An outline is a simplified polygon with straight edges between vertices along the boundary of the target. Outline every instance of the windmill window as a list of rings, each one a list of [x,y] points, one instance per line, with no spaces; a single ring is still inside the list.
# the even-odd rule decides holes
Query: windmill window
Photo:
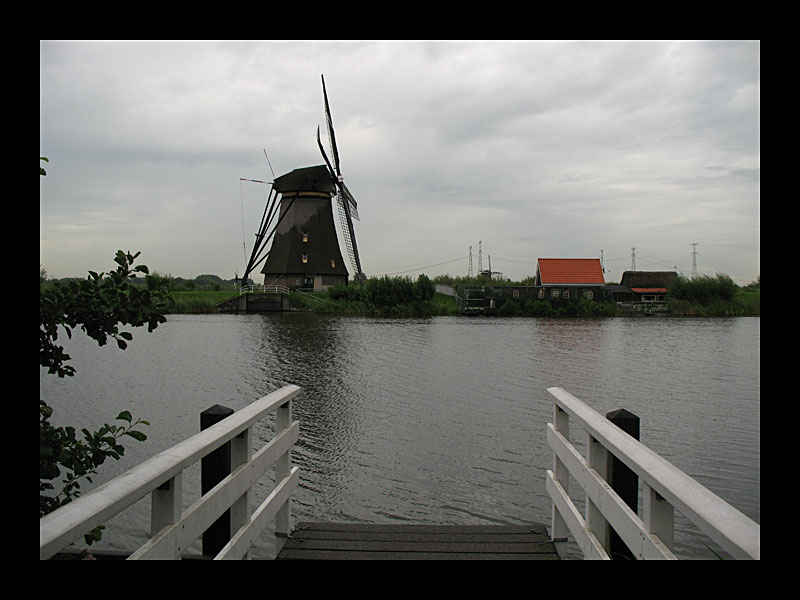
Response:
[[[302,256],[302,261],[305,265],[308,261],[308,255],[305,253],[303,253]]]
[[[306,243],[308,242],[308,232],[303,232],[303,242]]]
[[[335,263],[335,259],[333,258],[331,258],[331,267],[334,268],[336,267]]]

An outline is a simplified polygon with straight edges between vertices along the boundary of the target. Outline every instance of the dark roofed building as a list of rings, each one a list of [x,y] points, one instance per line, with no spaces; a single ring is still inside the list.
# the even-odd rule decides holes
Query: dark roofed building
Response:
[[[666,302],[667,294],[667,288],[671,280],[677,277],[677,272],[643,271],[625,271],[619,285],[632,291],[634,302]]]

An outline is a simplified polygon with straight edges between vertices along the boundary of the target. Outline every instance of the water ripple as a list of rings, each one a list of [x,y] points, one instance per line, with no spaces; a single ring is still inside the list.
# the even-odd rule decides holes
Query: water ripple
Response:
[[[376,319],[298,314],[254,315],[177,316],[151,334],[138,334],[126,352],[96,348],[76,338],[67,345],[79,374],[71,382],[40,376],[41,397],[57,406],[57,416],[98,426],[124,408],[153,422],[147,445],[131,446],[125,469],[196,432],[199,412],[218,402],[237,409],[290,382],[303,388],[294,404],[294,418],[301,420],[301,437],[292,454],[302,473],[293,511],[297,519],[450,523],[503,523],[548,522],[551,504],[544,488],[544,471],[553,460],[544,440],[546,422],[552,419],[552,405],[544,388],[562,386],[601,413],[624,407],[642,418],[642,441],[756,520],[760,520],[760,319]],[[146,527],[121,518],[123,544],[146,538]],[[690,556],[708,553],[695,534],[680,532],[680,548]],[[268,420],[256,429],[258,439],[269,439],[275,420]],[[269,486],[259,484],[257,496],[265,495]],[[147,520],[145,506],[135,518]],[[269,540],[258,548],[268,554]]]

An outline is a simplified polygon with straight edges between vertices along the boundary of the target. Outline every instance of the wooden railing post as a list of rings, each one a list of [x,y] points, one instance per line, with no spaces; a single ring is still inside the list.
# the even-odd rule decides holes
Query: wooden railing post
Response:
[[[231,443],[229,441],[201,459],[201,495],[206,494],[223,479],[231,473]],[[202,551],[204,555],[215,556],[227,544],[231,537],[231,519],[230,510],[226,510],[206,531],[202,537]],[[200,413],[200,429],[203,431],[233,414],[234,410],[217,404]]]
[[[634,513],[638,515],[638,483],[639,479],[635,472],[612,454],[610,454],[609,474],[607,480],[613,489]],[[619,409],[606,414],[606,418],[638,441],[640,437],[640,418],[624,409]],[[633,553],[622,540],[616,532],[612,529],[610,533],[609,548],[609,554],[612,559],[621,559],[634,560]]]
[[[246,492],[237,500],[232,505],[230,509],[230,531],[231,535],[235,534],[238,530],[249,523],[252,512],[252,482]],[[240,466],[250,461],[252,457],[252,428],[248,428],[231,441],[231,471],[235,470]],[[245,559],[249,559],[249,549],[245,555]]]
[[[276,556],[285,544],[291,531],[290,514],[290,503],[288,499],[284,504],[277,512],[275,520]],[[275,434],[277,435],[284,430],[289,428],[292,423],[292,404],[291,399],[278,408],[276,412],[276,419]],[[276,485],[283,479],[290,476],[291,470],[291,449],[289,449],[279,458],[275,461],[275,471]]]
[[[600,545],[607,554],[609,550],[609,537],[610,527],[608,522],[599,507],[593,502],[588,493],[585,495],[585,526],[595,537]],[[602,443],[590,435],[587,435],[586,463],[590,468],[594,469],[598,477],[607,481],[608,473],[609,453]]]
[[[562,515],[557,511],[555,500],[552,507],[551,524],[551,537],[553,542],[561,542],[568,540],[569,528]],[[554,424],[556,431],[562,434],[565,438],[569,439],[569,414],[554,403]],[[569,488],[569,473],[568,469],[554,453],[553,470],[553,477],[563,488],[567,493]]]
[[[151,537],[155,535],[165,527],[177,522],[180,518],[182,509],[182,471],[160,486],[151,493]],[[176,545],[166,552],[171,559],[178,559],[183,550]]]
[[[647,532],[656,535],[660,540],[670,551],[674,551],[674,507],[664,498],[653,489],[647,483],[643,483],[643,524]]]

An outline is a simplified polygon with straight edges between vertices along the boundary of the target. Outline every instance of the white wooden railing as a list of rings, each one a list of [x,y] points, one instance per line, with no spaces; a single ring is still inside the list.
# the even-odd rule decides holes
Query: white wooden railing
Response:
[[[216,555],[215,559],[247,559],[248,551],[267,525],[274,519],[277,551],[281,549],[290,532],[290,498],[299,481],[298,467],[291,468],[291,448],[299,437],[299,421],[292,422],[292,400],[300,391],[300,387],[289,385],[268,395],[232,414],[218,423],[146,461],[40,519],[40,559],[48,558],[148,494],[152,495],[151,538],[131,555],[129,559],[176,559],[229,508],[232,536],[228,544]],[[227,442],[231,442],[231,474],[182,512],[182,482],[184,470]],[[253,455],[252,450],[252,426],[272,411],[276,412],[275,437]],[[252,486],[271,466],[275,466],[275,488],[255,511],[250,507]]]
[[[760,559],[760,526],[696,481],[616,426],[607,419],[561,388],[552,387],[547,390],[554,398],[554,423],[547,423],[547,440],[554,453],[553,471],[546,471],[546,487],[553,501],[551,538],[555,541],[564,541],[570,532],[586,558],[608,559],[610,527],[618,534],[637,559],[674,559],[674,510],[678,510],[733,557],[740,559]],[[643,513],[641,518],[616,494],[607,481],[609,452],[639,476],[642,486]],[[569,441],[570,418],[587,433],[586,459],[580,455]],[[586,496],[585,513],[582,517],[568,494],[569,474],[578,482]]]
[[[279,285],[252,284],[254,285],[245,286],[240,289],[240,295],[246,293],[252,292],[271,293],[288,293],[291,291],[288,287]]]

